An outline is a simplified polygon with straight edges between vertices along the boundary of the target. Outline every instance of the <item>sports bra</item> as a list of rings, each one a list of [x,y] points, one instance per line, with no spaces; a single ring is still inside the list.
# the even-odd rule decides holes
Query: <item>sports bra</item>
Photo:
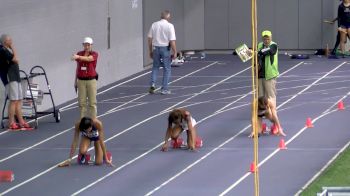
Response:
[[[82,136],[84,136],[88,138],[92,141],[95,141],[99,140],[99,133],[96,127],[94,126],[92,126],[92,128],[91,132],[82,131]]]

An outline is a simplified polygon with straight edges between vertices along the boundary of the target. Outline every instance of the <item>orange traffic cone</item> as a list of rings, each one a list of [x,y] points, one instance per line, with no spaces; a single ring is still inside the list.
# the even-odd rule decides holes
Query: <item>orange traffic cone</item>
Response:
[[[279,149],[283,150],[288,148],[286,147],[284,139],[280,139],[279,145]]]
[[[345,108],[344,109],[344,105],[343,101],[339,101],[338,104],[338,110],[344,110]]]
[[[14,176],[13,171],[7,170],[4,170],[0,171],[0,182],[12,182],[14,180]]]
[[[306,122],[306,126],[307,128],[311,128],[314,127],[312,123],[312,122],[311,118],[307,118]]]
[[[250,171],[251,173],[255,173],[256,171],[255,163],[253,161],[250,166]]]

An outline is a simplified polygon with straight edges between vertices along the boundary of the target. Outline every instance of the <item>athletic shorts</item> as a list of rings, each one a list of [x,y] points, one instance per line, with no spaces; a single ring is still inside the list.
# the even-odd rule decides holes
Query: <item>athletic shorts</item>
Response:
[[[268,98],[272,100],[275,105],[276,103],[276,78],[275,78],[268,80],[263,79],[265,78],[260,78],[258,81],[258,92],[258,97],[264,97]]]
[[[16,81],[12,81],[5,85],[5,89],[7,96],[9,99],[10,100],[22,100],[23,98],[23,92],[21,83]]]
[[[339,28],[345,29],[349,29],[350,28],[350,24],[344,24],[339,26],[341,27]]]

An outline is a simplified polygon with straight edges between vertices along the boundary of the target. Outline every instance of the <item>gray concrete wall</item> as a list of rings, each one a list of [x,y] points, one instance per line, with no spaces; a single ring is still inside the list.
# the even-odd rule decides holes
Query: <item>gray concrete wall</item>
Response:
[[[204,1],[202,0],[185,0],[184,3],[184,44],[183,49],[190,50],[201,49],[205,48],[204,45],[204,29],[205,25],[204,12]]]
[[[258,1],[258,29],[259,35],[262,30],[267,29],[273,31],[273,38],[279,45],[283,49],[312,49],[325,48],[325,44],[333,45],[335,38],[335,26],[322,23],[323,19],[333,19],[336,15],[336,11],[339,1],[315,0],[296,0],[292,1],[288,0],[265,0],[263,1]],[[251,1],[233,0],[205,0],[205,11],[204,15],[205,21],[205,49],[231,49],[242,43],[246,43],[251,46]]]
[[[229,23],[230,19],[229,14],[229,0],[205,0],[205,12],[204,16],[205,20],[205,49],[228,49],[230,44],[229,43]]]
[[[336,26],[337,28],[337,23],[336,23],[333,25],[325,23],[322,23],[322,47],[324,48],[328,45],[329,48],[333,48],[335,40],[334,38],[336,37],[337,31]],[[337,17],[336,16],[337,11],[338,7],[338,2],[336,1],[322,0],[322,20],[326,20],[324,19],[330,20],[332,20]]]
[[[302,1],[303,0],[299,1],[299,48],[302,49],[310,49],[321,48],[322,46],[322,1],[318,0],[314,0]]]
[[[97,1],[91,0],[62,0],[58,1],[54,0],[2,0],[0,10],[0,23],[1,25],[0,34],[7,33],[13,37],[14,42],[19,54],[20,64],[20,68],[28,72],[31,67],[35,65],[40,65],[44,67],[47,73],[56,104],[57,105],[72,99],[75,99],[76,95],[73,89],[74,76],[76,64],[70,60],[70,56],[75,52],[82,49],[81,43],[84,36],[91,36],[94,40],[93,49],[99,52],[99,57],[97,67],[100,77],[97,87],[101,87],[132,74],[143,69],[142,52],[142,42],[143,38],[142,21],[142,0],[137,1],[139,7],[132,8],[132,1],[106,0],[101,0]],[[111,48],[107,50],[107,23],[108,11],[111,18]],[[3,97],[3,91],[1,91],[1,97]]]
[[[166,1],[158,0],[144,0],[144,44],[147,32],[151,23],[159,19],[159,13],[164,9],[170,9],[173,13],[173,22],[175,25],[178,36],[178,46],[179,50],[225,49],[230,49],[234,48],[242,43],[245,43],[251,46],[251,1],[233,0],[170,0]],[[273,38],[279,45],[281,49],[312,49],[325,48],[327,44],[331,47],[335,39],[335,26],[323,23],[323,19],[334,19],[339,1],[315,0],[306,1],[304,0],[265,0],[263,1],[257,1],[258,5],[258,29],[259,35],[262,30],[267,29],[273,31]],[[143,62],[148,65],[151,61],[146,55]],[[144,54],[147,54],[147,47],[144,45]]]
[[[227,49],[231,49],[241,43],[251,44],[250,9],[250,1],[234,0],[117,0],[101,0],[97,1],[89,0],[45,0],[2,0],[0,10],[0,21],[1,27],[0,34],[9,33],[13,38],[19,54],[21,69],[28,71],[33,65],[42,65],[46,69],[57,105],[76,98],[73,86],[75,63],[69,60],[72,53],[81,49],[81,41],[84,36],[91,36],[94,40],[94,49],[100,53],[97,69],[100,75],[98,87],[102,87],[120,79],[142,70],[144,65],[151,63],[148,53],[146,41],[148,31],[152,22],[159,20],[161,11],[167,9],[172,12],[172,21],[176,30],[178,50]],[[278,42],[281,49],[312,49],[324,47],[328,44],[331,49],[334,42],[336,25],[330,25],[322,23],[322,19],[333,19],[336,15],[338,1],[298,0],[266,0],[258,2],[258,13],[259,33],[263,29],[269,29],[273,31],[274,40]],[[111,17],[111,44],[109,50],[107,43],[107,17]],[[5,95],[2,86],[0,90],[1,101]],[[47,102],[43,108],[50,107]],[[0,102],[1,107],[4,103]]]

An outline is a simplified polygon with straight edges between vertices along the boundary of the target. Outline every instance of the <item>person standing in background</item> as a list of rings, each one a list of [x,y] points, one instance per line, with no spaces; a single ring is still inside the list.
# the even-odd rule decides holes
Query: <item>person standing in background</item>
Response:
[[[23,119],[22,110],[23,90],[22,90],[20,74],[19,67],[19,63],[17,53],[13,45],[11,37],[7,34],[3,34],[0,39],[1,44],[0,47],[0,76],[3,83],[5,87],[6,95],[10,101],[9,104],[8,109],[9,129],[31,128],[29,124]],[[16,123],[16,116],[19,124]]]
[[[345,44],[350,33],[350,0],[343,0],[341,4],[339,5],[338,10],[338,21],[339,27],[338,29],[340,33],[340,45],[341,51],[344,56],[345,52]]]
[[[175,59],[177,54],[176,45],[176,37],[175,32],[174,25],[169,22],[171,16],[170,11],[166,10],[161,13],[161,20],[153,23],[149,31],[148,36],[149,57],[153,59],[153,64],[151,78],[151,86],[149,90],[149,94],[153,94],[156,88],[156,82],[159,69],[162,63],[164,65],[163,69],[163,79],[162,83],[161,94],[170,94],[168,86],[171,74],[171,54],[170,49],[173,53],[173,59]]]
[[[78,93],[78,102],[80,110],[80,118],[83,118],[85,116],[90,117],[94,119],[97,115],[97,102],[96,98],[97,92],[97,83],[98,75],[96,71],[96,66],[98,57],[98,53],[92,50],[92,46],[93,42],[92,38],[86,36],[83,41],[83,50],[72,56],[70,60],[74,60],[77,62],[76,75],[74,85],[75,88]],[[87,113],[87,108],[89,108],[89,113]]]
[[[258,56],[259,62],[258,81],[259,88],[258,97],[264,97],[270,99],[276,108],[276,80],[279,74],[278,67],[278,47],[276,43],[272,41],[272,35],[271,31],[262,31],[262,39],[263,41],[258,44]]]

